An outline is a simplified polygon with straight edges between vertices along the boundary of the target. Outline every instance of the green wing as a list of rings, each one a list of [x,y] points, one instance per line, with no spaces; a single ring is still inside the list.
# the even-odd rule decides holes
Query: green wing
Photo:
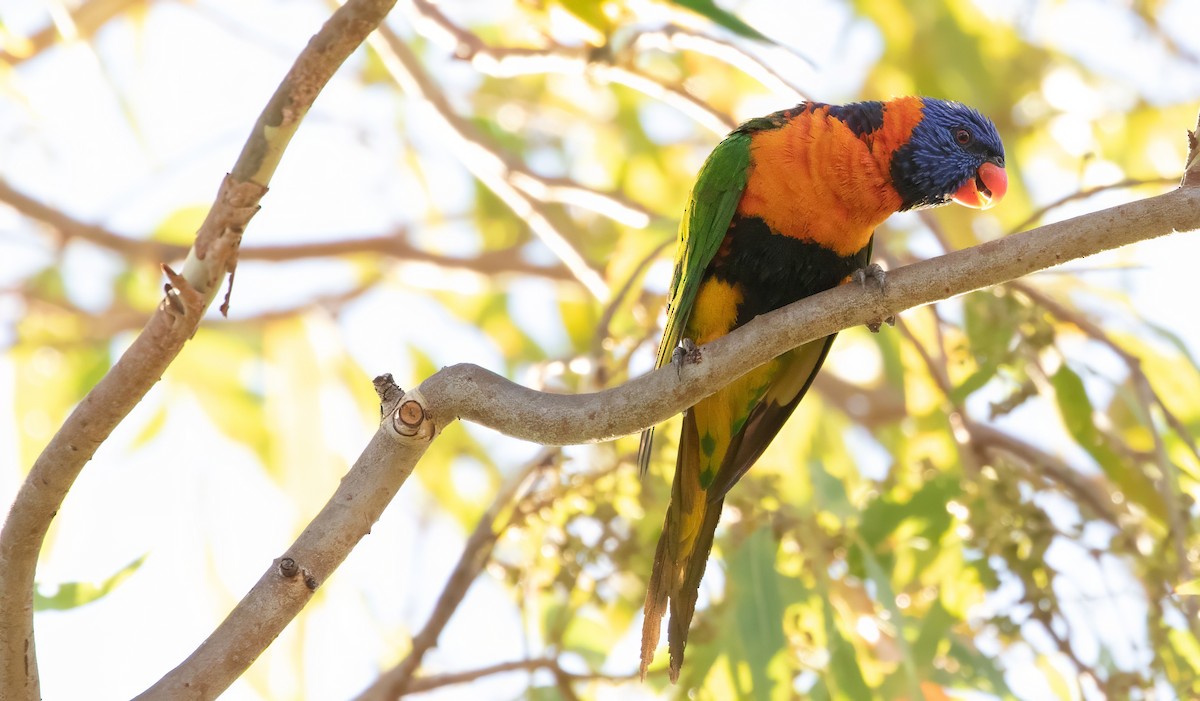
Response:
[[[660,343],[655,367],[660,368],[669,362],[688,322],[704,271],[717,253],[730,225],[746,185],[750,161],[751,134],[745,130],[737,130],[724,139],[709,156],[700,172],[681,223],[673,276],[668,299],[667,319],[663,337]],[[644,475],[648,468],[654,428],[642,432],[638,455],[639,472]]]

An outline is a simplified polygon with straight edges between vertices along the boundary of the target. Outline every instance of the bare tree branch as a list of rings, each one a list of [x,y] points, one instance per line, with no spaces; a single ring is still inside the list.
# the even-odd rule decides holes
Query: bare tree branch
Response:
[[[414,679],[408,687],[407,693],[417,693],[429,691],[447,686],[468,683],[492,675],[514,671],[526,671],[531,672],[544,669],[553,671],[556,677],[565,678],[568,682],[597,681],[623,682],[636,680],[639,675],[635,672],[625,675],[615,675],[598,673],[582,674],[568,672],[562,668],[557,659],[548,657],[500,663],[467,671],[427,676]]]
[[[266,572],[223,622],[192,655],[139,696],[139,700],[163,699],[167,700],[214,699],[235,681],[292,620],[377,520],[412,471],[434,436],[434,426],[416,400],[420,393],[403,394],[386,375],[376,380],[385,419],[332,497],[292,545]]]
[[[455,25],[430,0],[411,0],[414,28],[424,36],[451,50],[456,57],[469,63],[480,73],[499,78],[551,73],[568,75],[589,76],[598,81],[622,85],[672,107],[719,136],[723,136],[737,125],[730,117],[683,89],[669,86],[639,71],[605,60],[590,46],[569,47],[556,45],[543,49],[491,47],[473,33]]]
[[[890,271],[886,293],[847,284],[754,319],[739,332],[752,340],[735,343],[732,335],[705,346],[703,362],[635,379],[620,388],[589,395],[545,395],[521,387],[472,364],[453,366],[427,379],[421,386],[433,413],[443,423],[456,417],[474,421],[519,438],[547,444],[603,441],[661,422],[745,372],[798,345],[848,327],[891,316],[903,310],[995,284],[1085,256],[1137,241],[1200,227],[1200,188],[1181,188],[1165,194],[1059,222]]]
[[[1142,240],[1200,228],[1200,187],[1185,186],[1169,193],[1066,220],[890,271],[886,292],[847,284],[760,316],[726,336],[701,347],[702,359],[695,363],[661,369],[601,392],[568,396],[538,392],[513,383],[478,366],[462,364],[443,369],[404,396],[332,498],[285,555],[285,560],[310,568],[318,583],[326,578],[373,523],[441,428],[455,419],[470,420],[516,437],[548,445],[598,442],[634,433],[667,419],[755,367],[803,343],[916,306],[999,283],[1081,257]],[[227,684],[249,665],[301,609],[311,595],[293,584],[280,567],[280,560],[273,564],[204,645],[142,698],[210,698],[201,690],[214,676]]]
[[[507,205],[598,300],[606,301],[610,293],[607,284],[572,243],[550,220],[540,206],[512,182],[512,169],[487,143],[475,127],[457,115],[443,94],[437,90],[411,50],[395,33],[384,26],[368,40],[370,45],[380,57],[385,68],[408,95],[426,101],[433,109],[449,139],[447,145],[467,170]]]
[[[35,700],[41,698],[32,621],[32,594],[38,555],[52,520],[75,479],[103,441],[155,383],[196,330],[223,277],[234,270],[242,235],[290,138],[320,90],[344,60],[389,11],[396,0],[354,0],[333,15],[298,58],[262,114],[231,174],[224,179],[214,204],[198,233],[181,275],[163,266],[170,282],[164,301],[117,363],[73,411],[30,470],[0,531],[0,697],[8,701]]]
[[[633,47],[645,50],[655,49],[665,51],[691,51],[715,58],[759,81],[772,94],[784,100],[799,102],[809,98],[779,73],[733,43],[690,31],[679,26],[669,25],[659,30],[642,32],[631,42]],[[811,65],[812,61],[800,56]],[[429,0],[414,0],[418,2],[426,2]]]
[[[318,242],[278,245],[241,247],[238,258],[242,261],[251,260],[278,262],[315,258],[361,254],[384,256],[405,262],[429,263],[448,269],[460,269],[487,275],[530,275],[561,282],[575,282],[575,278],[565,267],[537,265],[524,259],[518,248],[481,252],[469,259],[435,253],[412,245],[404,228],[391,233],[374,236],[358,236]],[[60,243],[74,239],[82,240],[118,253],[127,258],[156,262],[182,259],[189,250],[186,246],[128,236],[97,225],[78,220],[17,190],[6,179],[0,178],[0,200],[22,214],[47,226],[55,232]]]
[[[90,0],[70,11],[69,20],[73,25],[76,38],[82,39],[91,37],[103,26],[115,17],[136,6],[149,4],[149,0]],[[0,48],[0,63],[14,66],[33,58],[61,42],[61,35],[58,27],[52,24],[21,40],[16,40]]]
[[[558,453],[557,449],[545,448],[509,481],[507,485],[500,490],[492,504],[479,520],[474,530],[468,538],[460,558],[441,593],[429,619],[419,632],[413,637],[411,650],[401,663],[382,675],[356,698],[357,701],[382,701],[397,698],[414,689],[411,683],[426,652],[437,644],[437,640],[474,581],[490,560],[496,543],[513,520],[497,523],[502,513],[510,508],[514,499],[527,497],[526,490],[532,477]]]
[[[1128,178],[1117,182],[1076,191],[1051,202],[1030,213],[1021,223],[1012,228],[1011,232],[1021,231],[1039,222],[1051,211],[1071,202],[1082,200],[1104,192],[1146,186],[1168,186],[1179,182],[1178,178],[1164,176],[1156,178],[1138,179]]]
[[[1075,325],[1089,337],[1105,345],[1121,358],[1130,373],[1136,396],[1155,446],[1154,456],[1160,473],[1159,486],[1167,509],[1166,520],[1169,526],[1169,537],[1174,546],[1180,581],[1190,581],[1194,575],[1187,553],[1187,542],[1191,534],[1188,508],[1181,503],[1179,470],[1167,456],[1162,434],[1154,419],[1154,408],[1158,408],[1167,422],[1193,454],[1200,458],[1200,454],[1188,428],[1174,416],[1143,370],[1141,358],[1121,346],[1103,328],[1083,314],[1066,306],[1033,286],[1015,280],[1010,286],[1059,319]],[[1189,597],[1180,603],[1191,621],[1196,619],[1197,603]]]

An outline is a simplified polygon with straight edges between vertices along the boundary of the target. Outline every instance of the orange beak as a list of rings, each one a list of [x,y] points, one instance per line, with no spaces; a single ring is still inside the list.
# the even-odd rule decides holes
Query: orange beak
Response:
[[[967,181],[964,185],[957,190],[952,197],[953,201],[968,207],[983,209],[989,208],[1003,198],[1007,189],[1007,177],[1004,169],[990,162],[986,162],[977,169],[976,177]]]

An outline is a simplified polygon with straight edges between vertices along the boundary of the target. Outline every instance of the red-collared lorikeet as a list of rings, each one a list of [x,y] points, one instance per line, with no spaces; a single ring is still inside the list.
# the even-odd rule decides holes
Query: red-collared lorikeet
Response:
[[[902,97],[840,106],[811,102],[742,124],[717,146],[702,168],[682,220],[664,334],[659,347],[656,368],[669,363],[682,340],[702,345],[726,334],[760,314],[843,283],[869,264],[874,229],[894,212],[941,205],[953,201],[984,209],[1002,198],[1007,188],[1002,142],[992,121],[962,104],[932,98]],[[669,642],[671,680],[677,681],[698,593],[726,493],[761,455],[809,388],[833,341],[833,335],[796,348],[757,368],[685,411],[671,497],[646,596],[641,661],[643,677],[657,646],[662,619],[670,603]],[[643,433],[638,464],[644,474],[650,459],[652,429]]]

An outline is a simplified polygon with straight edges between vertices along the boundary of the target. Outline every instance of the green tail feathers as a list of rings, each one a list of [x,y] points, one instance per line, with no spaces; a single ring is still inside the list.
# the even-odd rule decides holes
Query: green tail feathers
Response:
[[[668,638],[670,659],[669,673],[672,683],[678,680],[699,589],[723,506],[723,499],[709,500],[705,491],[699,487],[699,444],[693,412],[689,410],[685,415],[670,503],[656,550],[651,577],[648,584],[644,612],[640,672],[643,680],[659,641],[662,620],[669,606]],[[685,511],[694,512],[698,509],[704,510],[698,530],[690,539],[685,531]]]

